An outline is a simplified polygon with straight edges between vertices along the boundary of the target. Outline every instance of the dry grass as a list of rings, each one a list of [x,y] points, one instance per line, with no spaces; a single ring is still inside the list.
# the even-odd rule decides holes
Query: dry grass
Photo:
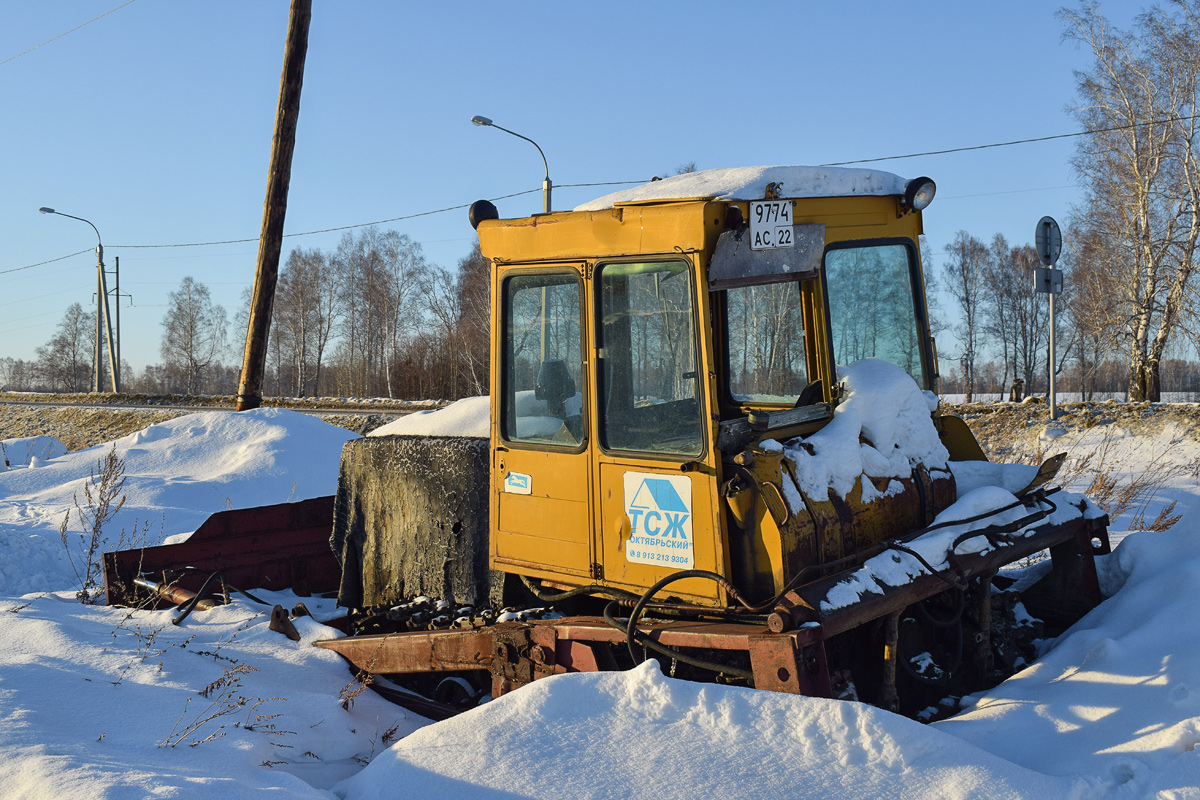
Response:
[[[102,554],[106,551],[126,549],[132,544],[126,531],[122,529],[114,545],[104,531],[105,525],[121,510],[127,498],[123,491],[125,480],[125,464],[114,448],[98,460],[83,487],[84,499],[82,503],[77,492],[73,496],[74,508],[66,513],[60,526],[60,538],[80,587],[76,596],[82,603],[93,604],[105,593],[101,580],[103,574]],[[80,532],[67,532],[73,513],[82,528]]]
[[[1118,438],[1111,429],[1105,431],[1098,445],[1078,454],[1078,444],[1070,450],[1066,467],[1060,475],[1060,482],[1064,485],[1081,488],[1083,493],[1100,507],[1114,520],[1128,513],[1133,513],[1129,530],[1165,531],[1183,516],[1174,512],[1176,504],[1173,500],[1147,525],[1146,518],[1149,507],[1168,484],[1185,475],[1195,475],[1200,468],[1200,459],[1185,464],[1172,461],[1170,457],[1173,446],[1179,443],[1178,438],[1152,454],[1142,470],[1125,470],[1115,446]]]
[[[1173,500],[1154,513],[1152,509],[1165,488],[1184,477],[1200,478],[1200,458],[1184,463],[1175,458],[1177,445],[1200,437],[1200,409],[1192,405],[1168,406],[1164,405],[1099,403],[1095,404],[1071,404],[1057,422],[1069,432],[1093,431],[1085,445],[1082,437],[1069,437],[1073,442],[1066,450],[1068,458],[1054,483],[1083,493],[1114,520],[1125,516],[1129,530],[1165,531],[1183,517]],[[1046,440],[1040,437],[1048,422],[1045,406],[1002,404],[959,407],[991,461],[1040,465],[1048,456],[1063,450],[1064,438]],[[1124,463],[1126,432],[1145,438],[1143,447],[1136,456],[1141,469],[1129,470]],[[1173,423],[1179,432],[1147,453],[1151,441]],[[1097,442],[1097,427],[1104,426]]]
[[[38,435],[52,436],[60,440],[72,452],[112,441],[141,430],[153,424],[164,422],[193,412],[189,410],[167,410],[157,411],[111,408],[76,408],[65,406],[7,404],[0,401],[0,439],[19,438]],[[348,409],[344,413],[324,414],[319,417],[329,424],[363,434],[394,420],[394,413],[381,413],[367,409],[356,411]],[[213,410],[232,410],[214,406]],[[293,410],[304,411],[302,406]]]

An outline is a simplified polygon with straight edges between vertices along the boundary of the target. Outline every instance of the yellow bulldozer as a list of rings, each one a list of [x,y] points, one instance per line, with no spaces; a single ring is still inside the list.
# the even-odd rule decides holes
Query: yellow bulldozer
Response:
[[[990,464],[962,420],[942,413],[937,399],[937,358],[929,323],[921,256],[922,212],[934,197],[934,181],[857,168],[769,167],[702,171],[649,182],[567,211],[504,220],[487,200],[469,210],[491,270],[491,389],[487,438],[410,435],[368,438],[347,444],[333,510],[333,548],[340,564],[339,602],[352,610],[350,637],[319,643],[344,655],[357,668],[434,694],[421,710],[447,714],[547,675],[623,667],[654,656],[670,674],[786,692],[859,699],[912,714],[1001,679],[1029,659],[1042,625],[1060,629],[1100,601],[1093,556],[1107,551],[1106,517],[1084,498],[1049,487],[1062,458],[1037,467]],[[180,573],[141,554],[142,585],[178,584]],[[110,598],[131,595],[134,577],[112,560]],[[326,570],[292,565],[275,584]],[[1008,564],[1040,562],[1014,575]],[[395,687],[393,696],[412,704],[413,696]]]

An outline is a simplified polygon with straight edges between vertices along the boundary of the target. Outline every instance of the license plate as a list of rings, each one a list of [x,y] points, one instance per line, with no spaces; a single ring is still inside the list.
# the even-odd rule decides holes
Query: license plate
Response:
[[[751,238],[751,249],[758,250],[794,247],[792,205],[790,201],[784,200],[775,201],[755,201],[750,203],[749,209],[750,213],[749,230]]]

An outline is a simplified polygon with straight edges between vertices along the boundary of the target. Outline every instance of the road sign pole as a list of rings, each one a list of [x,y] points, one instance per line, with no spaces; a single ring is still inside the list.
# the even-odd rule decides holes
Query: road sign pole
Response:
[[[1056,385],[1055,322],[1055,293],[1050,293],[1049,298],[1049,394],[1048,400],[1050,420],[1057,420],[1056,391]]]
[[[1039,220],[1035,229],[1035,247],[1041,262],[1047,269],[1038,269],[1035,274],[1034,289],[1035,293],[1049,293],[1049,304],[1048,393],[1049,416],[1051,420],[1057,420],[1056,392],[1055,315],[1055,296],[1062,288],[1061,274],[1056,268],[1056,263],[1061,251],[1061,233],[1057,223],[1052,217],[1046,216]]]

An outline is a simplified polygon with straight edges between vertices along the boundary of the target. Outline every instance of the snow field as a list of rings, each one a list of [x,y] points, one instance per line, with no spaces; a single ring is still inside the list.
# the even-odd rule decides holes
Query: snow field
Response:
[[[727,796],[823,798],[1200,798],[1200,617],[1192,608],[1200,594],[1200,519],[1191,511],[1165,533],[1116,531],[1119,547],[1098,563],[1108,600],[1061,637],[1044,645],[1042,659],[997,688],[969,699],[969,711],[928,727],[865,705],[682,682],[665,677],[649,662],[627,673],[562,676],[542,681],[446,722],[433,724],[363,691],[346,710],[338,698],[352,677],[339,657],[310,644],[337,633],[311,620],[299,619],[300,643],[267,630],[269,608],[239,597],[232,606],[195,614],[176,628],[169,614],[80,605],[57,527],[106,445],[0,473],[0,797],[7,798],[287,797],[694,797]],[[113,530],[152,518],[151,540],[191,531],[212,512],[332,493],[341,444],[354,435],[294,412],[266,410],[244,414],[213,412],[177,419],[115,442],[126,463],[128,501]],[[1129,432],[1119,468],[1132,476],[1147,469],[1163,448],[1180,465],[1200,458],[1200,445],[1192,432]],[[1190,505],[1200,491],[1187,470],[1166,475],[1160,494]],[[1021,477],[1018,466],[975,478],[977,489],[1009,495]],[[893,422],[868,418],[859,428],[879,451]],[[1092,429],[1055,439],[1082,452],[1099,444]],[[237,711],[204,719],[223,695]],[[274,593],[262,599],[290,608],[300,597]],[[331,608],[304,597],[319,618]]]

